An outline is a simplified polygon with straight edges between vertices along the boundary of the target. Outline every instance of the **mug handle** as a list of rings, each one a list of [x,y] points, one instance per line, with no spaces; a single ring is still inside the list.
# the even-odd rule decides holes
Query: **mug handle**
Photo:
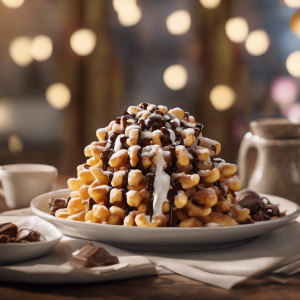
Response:
[[[247,169],[248,169],[247,164],[247,155],[251,147],[255,148],[259,153],[256,143],[256,141],[259,137],[257,135],[253,135],[251,132],[247,132],[249,133],[246,133],[241,143],[238,155],[238,165],[239,175],[242,181],[242,188],[246,188],[248,186]]]

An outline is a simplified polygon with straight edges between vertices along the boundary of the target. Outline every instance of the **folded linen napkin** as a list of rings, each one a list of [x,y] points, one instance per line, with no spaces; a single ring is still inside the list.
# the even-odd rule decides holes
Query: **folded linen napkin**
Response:
[[[300,226],[299,222],[293,222],[283,228],[257,238],[246,244],[226,249],[199,252],[179,253],[163,253],[132,251],[125,250],[96,242],[91,242],[96,246],[102,246],[113,255],[117,255],[121,263],[128,267],[116,268],[100,267],[78,271],[71,268],[68,263],[70,253],[91,241],[64,237],[57,247],[48,255],[42,258],[24,263],[0,267],[0,281],[17,281],[43,283],[88,282],[105,281],[151,275],[172,274],[177,274],[225,289],[229,289],[248,278],[260,276],[273,272],[274,276],[295,274],[300,271]],[[4,215],[30,215],[30,209],[7,212]]]

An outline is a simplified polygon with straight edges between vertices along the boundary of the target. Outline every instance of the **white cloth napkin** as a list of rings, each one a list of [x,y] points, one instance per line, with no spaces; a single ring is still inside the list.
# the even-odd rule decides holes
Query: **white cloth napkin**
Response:
[[[69,266],[68,260],[71,253],[91,241],[70,238],[65,236],[56,248],[48,255],[39,259],[13,265],[0,267],[0,281],[14,281],[38,283],[53,283],[86,282],[105,281],[152,275],[171,274],[177,274],[225,289],[229,289],[241,282],[251,277],[256,277],[271,273],[274,278],[283,282],[290,276],[294,275],[300,271],[300,226],[299,222],[293,222],[285,227],[271,233],[261,236],[246,244],[226,249],[200,252],[180,253],[164,253],[129,251],[92,241],[95,246],[102,246],[113,255],[117,255],[120,261],[120,266],[103,267],[81,270],[75,270]],[[31,215],[29,208],[24,210],[6,212],[5,215]]]

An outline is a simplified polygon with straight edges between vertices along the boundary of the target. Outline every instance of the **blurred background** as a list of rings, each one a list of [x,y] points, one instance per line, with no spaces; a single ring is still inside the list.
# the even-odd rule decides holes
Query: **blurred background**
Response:
[[[299,88],[300,64],[300,0],[90,0],[0,0],[0,165],[16,163],[42,163],[56,166],[60,174],[75,176],[76,166],[86,160],[83,154],[84,147],[96,139],[95,131],[122,114],[128,106],[146,102],[165,105],[171,108],[178,106],[194,115],[197,121],[204,124],[204,136],[218,140],[222,145],[221,157],[231,162],[236,162],[239,145],[251,120],[268,117],[300,118]]]

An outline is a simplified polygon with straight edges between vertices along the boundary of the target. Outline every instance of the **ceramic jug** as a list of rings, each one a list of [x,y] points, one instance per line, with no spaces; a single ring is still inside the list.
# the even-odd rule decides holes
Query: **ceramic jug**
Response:
[[[280,196],[296,202],[300,205],[300,121],[293,122],[286,119],[261,119],[263,120],[254,121],[250,123],[251,132],[248,132],[244,137],[241,144],[238,157],[238,162],[239,174],[243,183],[243,188],[247,188],[256,192]],[[247,153],[251,147],[257,148],[257,158],[254,170],[249,180],[247,177]]]

